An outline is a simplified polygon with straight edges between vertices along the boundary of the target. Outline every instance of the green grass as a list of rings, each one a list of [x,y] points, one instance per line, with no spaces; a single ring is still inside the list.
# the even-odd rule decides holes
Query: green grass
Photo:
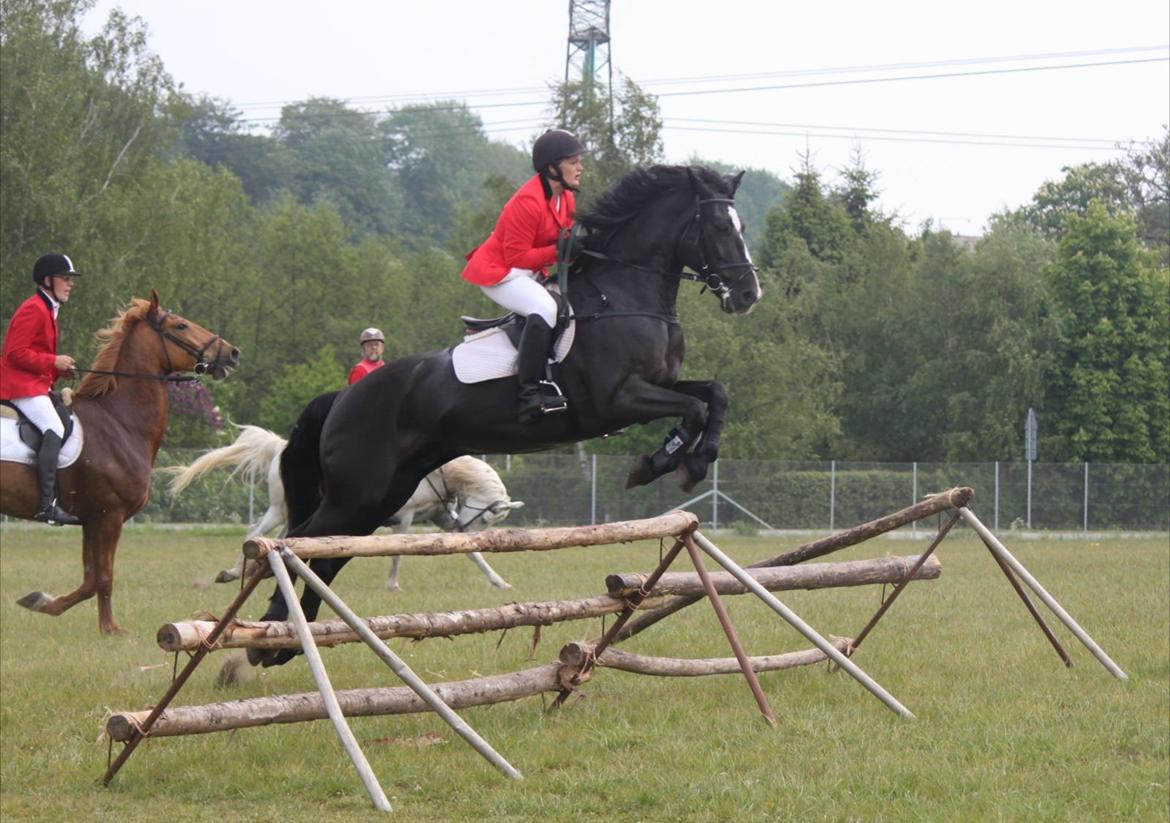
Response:
[[[1119,683],[1054,618],[1050,621],[1076,663],[1066,671],[980,543],[965,533],[948,538],[940,549],[944,577],[907,590],[855,656],[856,663],[917,714],[917,720],[901,720],[846,675],[820,666],[760,676],[780,723],[774,730],[761,721],[743,678],[655,679],[602,669],[584,689],[588,697],[551,716],[539,698],[464,711],[461,716],[526,776],[519,783],[503,777],[433,715],[355,719],[351,724],[400,818],[412,820],[623,818],[631,819],[1036,820],[1168,819],[1170,807],[1170,549],[1166,539],[1099,541],[1004,541],[1130,676]],[[116,572],[115,613],[130,636],[100,637],[92,600],[55,619],[18,608],[14,600],[34,588],[62,594],[80,581],[79,534],[61,529],[8,527],[0,558],[0,814],[6,820],[369,820],[372,806],[327,722],[144,741],[108,789],[97,783],[107,763],[102,721],[108,711],[146,708],[161,696],[171,677],[171,660],[153,642],[160,624],[226,607],[235,589],[204,583],[234,556],[242,531],[131,529],[122,540]],[[660,550],[656,543],[489,558],[516,590],[494,591],[464,558],[406,558],[402,567],[403,594],[389,595],[382,588],[389,560],[354,561],[337,580],[337,592],[361,614],[432,611],[598,594],[607,572],[651,570]],[[553,659],[563,642],[599,635],[602,621],[545,627],[531,662],[532,630],[391,645],[425,680],[436,681],[517,670]],[[709,607],[701,602],[622,645],[628,651],[675,656],[728,656],[725,641]],[[782,593],[782,600],[824,634],[854,635],[880,603],[878,588]],[[197,671],[176,702],[193,704],[314,689],[304,660],[264,671],[228,692],[215,687],[218,654]],[[807,648],[807,643],[760,603],[741,597],[725,600],[750,654]],[[322,652],[337,689],[396,684],[393,674],[361,645]],[[718,534],[713,542],[744,563],[777,553],[801,541]],[[840,559],[916,553],[925,543],[883,539],[837,555]],[[259,617],[270,587],[267,582],[244,616]]]

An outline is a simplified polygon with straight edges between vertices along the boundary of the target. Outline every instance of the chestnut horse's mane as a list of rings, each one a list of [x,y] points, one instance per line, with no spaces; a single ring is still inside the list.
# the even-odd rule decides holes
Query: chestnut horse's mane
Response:
[[[94,371],[115,371],[122,346],[129,332],[135,324],[146,317],[151,305],[150,301],[139,298],[132,298],[130,305],[111,320],[107,327],[96,332],[94,337],[103,342],[90,367]],[[98,397],[113,391],[117,386],[117,379],[115,375],[90,373],[85,376],[75,394],[79,397]]]

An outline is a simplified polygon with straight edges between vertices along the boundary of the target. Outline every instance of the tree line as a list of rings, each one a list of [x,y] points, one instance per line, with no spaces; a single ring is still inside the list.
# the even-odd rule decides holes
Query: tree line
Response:
[[[215,416],[286,432],[308,398],[343,385],[362,327],[382,327],[390,356],[452,345],[460,335],[459,315],[494,311],[494,306],[458,277],[465,253],[486,237],[503,202],[530,173],[526,150],[488,137],[479,116],[455,99],[366,113],[334,99],[312,98],[286,105],[271,131],[256,133],[228,101],[188,95],[150,50],[143,22],[113,11],[101,33],[87,38],[78,26],[93,0],[0,0],[0,314],[5,320],[31,289],[31,261],[47,250],[66,250],[84,274],[62,318],[62,349],[84,361],[94,350],[92,334],[132,297],[157,288],[166,305],[225,336],[243,350],[241,373],[177,404],[168,443],[199,446],[216,441]],[[971,247],[929,224],[907,231],[898,216],[875,208],[880,178],[860,154],[830,178],[805,156],[787,182],[764,170],[748,169],[736,198],[766,297],[748,317],[727,319],[708,296],[684,287],[679,296],[688,347],[683,376],[720,378],[733,399],[722,453],[739,458],[958,461],[1021,459],[1025,411],[1034,407],[1040,420],[1039,458],[1046,461],[1165,462],[1170,458],[1170,194],[1170,138],[1166,132],[1115,161],[1072,166],[1018,209],[991,216],[987,233]],[[547,125],[567,125],[591,146],[584,203],[633,167],[662,160],[661,120],[654,97],[629,82],[611,108],[603,90],[572,85],[550,88]],[[648,426],[590,447],[630,453],[654,446],[664,432]],[[693,157],[725,171],[732,165]]]

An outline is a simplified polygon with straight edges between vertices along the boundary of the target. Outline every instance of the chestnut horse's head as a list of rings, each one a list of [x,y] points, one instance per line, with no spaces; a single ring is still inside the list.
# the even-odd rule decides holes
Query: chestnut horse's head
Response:
[[[170,311],[160,308],[158,293],[152,289],[149,304],[144,315],[144,321],[160,336],[167,372],[193,371],[199,374],[210,373],[216,379],[223,379],[238,365],[240,354],[238,349],[218,335]]]

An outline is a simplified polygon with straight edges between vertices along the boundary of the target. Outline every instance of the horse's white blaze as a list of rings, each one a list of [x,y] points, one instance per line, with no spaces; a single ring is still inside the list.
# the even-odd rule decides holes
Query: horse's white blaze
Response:
[[[744,233],[744,226],[742,221],[736,210],[733,206],[728,206],[729,213],[737,231],[740,244],[746,261],[750,263],[754,263],[747,245]],[[757,277],[755,277],[756,304],[763,296],[762,290]]]

